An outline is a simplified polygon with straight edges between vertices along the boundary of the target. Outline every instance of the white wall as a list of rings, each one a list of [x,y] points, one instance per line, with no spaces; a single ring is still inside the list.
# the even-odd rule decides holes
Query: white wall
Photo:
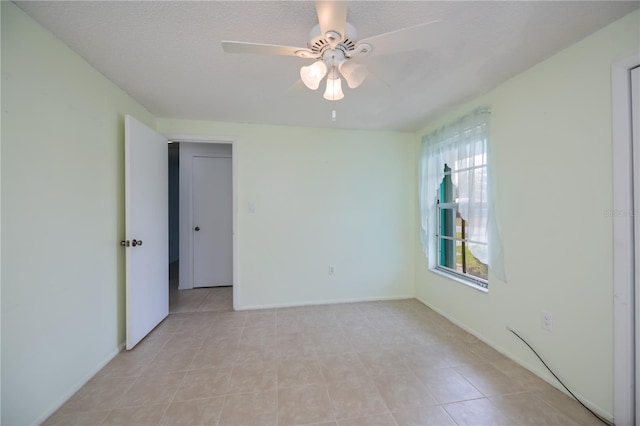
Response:
[[[115,353],[124,338],[124,256],[119,244],[124,234],[123,115],[129,113],[153,126],[155,119],[148,112],[10,2],[2,2],[2,209],[2,423],[9,425],[29,424],[43,420]]]
[[[503,84],[488,94],[461,107],[421,131],[423,135],[479,105],[491,105],[491,151],[497,184],[496,207],[504,245],[507,284],[490,275],[489,293],[485,294],[429,272],[418,243],[416,247],[416,292],[419,298],[545,377],[551,378],[529,350],[505,329],[507,325],[522,334],[541,354],[574,391],[604,415],[611,417],[613,408],[613,331],[612,218],[605,213],[612,208],[611,64],[640,50],[640,13],[636,11]],[[541,311],[550,311],[554,318],[554,331],[550,333],[540,328]]]
[[[194,134],[233,138],[237,182],[238,210],[236,233],[238,240],[238,282],[234,283],[239,309],[369,299],[412,297],[414,293],[413,254],[416,193],[414,154],[414,135],[392,132],[372,132],[230,124],[210,122],[158,119],[158,130],[167,134]],[[248,214],[248,203],[255,203],[256,214]],[[331,263],[335,266],[335,275],[329,277],[328,268]]]

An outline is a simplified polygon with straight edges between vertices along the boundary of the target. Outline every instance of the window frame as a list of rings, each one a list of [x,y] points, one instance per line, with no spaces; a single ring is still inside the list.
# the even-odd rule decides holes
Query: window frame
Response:
[[[484,245],[488,247],[489,243],[480,241],[470,240],[465,236],[457,237],[455,232],[456,220],[454,220],[454,229],[453,236],[441,234],[441,224],[442,210],[446,209],[455,211],[454,219],[459,217],[463,222],[467,222],[459,216],[459,203],[454,195],[452,201],[443,201],[439,198],[443,195],[438,190],[435,202],[436,225],[435,240],[436,266],[430,269],[433,271],[484,292],[488,292],[488,280],[468,273],[459,271],[441,264],[441,254],[440,245],[442,240],[453,241],[454,253],[456,252],[457,242],[461,242],[463,253],[467,244],[471,243]],[[483,169],[488,173],[488,165],[486,161],[481,165],[469,167],[464,167],[459,170],[455,170],[444,164],[445,170],[444,175],[441,185],[445,185],[446,176],[452,177],[454,174],[472,170]],[[484,154],[486,157],[486,150]]]

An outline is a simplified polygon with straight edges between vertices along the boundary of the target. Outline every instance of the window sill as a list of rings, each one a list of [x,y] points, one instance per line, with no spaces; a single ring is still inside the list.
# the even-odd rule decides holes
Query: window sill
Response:
[[[488,293],[488,289],[478,285],[471,281],[463,278],[454,274],[435,268],[430,269],[431,272],[441,276],[463,284],[483,293]]]

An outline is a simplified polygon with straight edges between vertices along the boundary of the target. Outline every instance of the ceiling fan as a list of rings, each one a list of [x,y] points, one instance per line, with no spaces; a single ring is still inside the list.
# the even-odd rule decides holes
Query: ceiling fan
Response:
[[[422,24],[374,36],[359,40],[355,27],[347,21],[347,1],[336,1],[319,0],[315,2],[319,24],[313,27],[310,32],[307,47],[296,47],[236,41],[222,41],[223,50],[228,53],[268,54],[273,55],[295,56],[305,59],[313,59],[314,63],[300,68],[301,81],[311,90],[317,90],[322,80],[327,77],[324,99],[336,101],[344,98],[341,76],[345,79],[349,88],[356,88],[362,84],[368,74],[365,66],[352,59],[360,57],[405,51],[419,47],[420,39],[419,34],[423,28],[440,20],[435,20]]]

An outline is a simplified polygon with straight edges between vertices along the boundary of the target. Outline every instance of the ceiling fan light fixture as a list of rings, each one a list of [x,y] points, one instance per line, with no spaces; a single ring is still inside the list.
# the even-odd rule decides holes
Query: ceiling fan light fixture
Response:
[[[317,90],[321,81],[327,73],[327,67],[321,59],[308,66],[301,67],[300,72],[300,76],[305,86],[312,90]]]
[[[323,97],[328,100],[335,101],[340,100],[344,98],[344,94],[342,90],[341,79],[338,77],[333,78],[333,76],[327,77],[326,89]]]
[[[354,89],[361,85],[365,79],[367,75],[366,67],[363,65],[349,60],[341,63],[339,67],[339,71],[345,79],[349,88]]]

